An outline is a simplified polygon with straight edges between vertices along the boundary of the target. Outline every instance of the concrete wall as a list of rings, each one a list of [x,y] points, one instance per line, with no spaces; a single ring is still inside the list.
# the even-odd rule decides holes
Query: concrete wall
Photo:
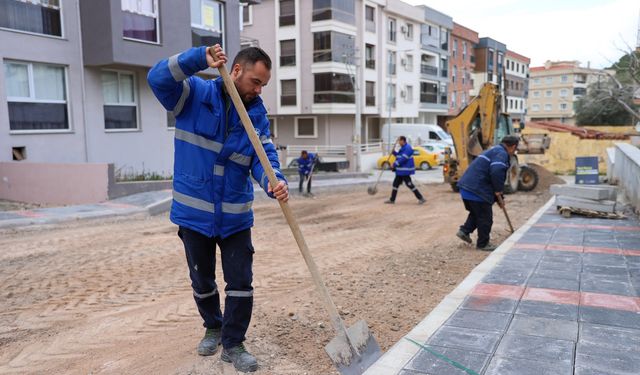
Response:
[[[599,172],[604,174],[607,170],[606,160],[606,149],[622,141],[618,140],[608,140],[582,139],[570,133],[560,132],[552,132],[547,130],[527,127],[523,130],[523,134],[548,134],[551,139],[550,147],[545,154],[539,155],[519,155],[520,161],[539,164],[552,172],[565,174],[575,172],[575,158],[581,156],[598,156],[599,160]],[[609,132],[624,133],[633,132],[633,127],[613,126],[594,126],[585,128]]]
[[[24,202],[62,205],[67,204],[81,204],[102,202],[108,199],[108,165],[91,163],[67,164],[41,163],[9,162],[0,162],[0,199]]]
[[[617,179],[618,184],[622,189],[627,198],[636,211],[640,210],[640,149],[629,144],[617,143],[616,145],[614,171],[613,176],[616,181]]]

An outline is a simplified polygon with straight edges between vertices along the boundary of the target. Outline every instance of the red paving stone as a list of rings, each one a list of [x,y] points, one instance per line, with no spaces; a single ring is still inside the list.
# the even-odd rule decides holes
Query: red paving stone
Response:
[[[623,255],[632,256],[640,256],[640,250],[624,249],[623,248],[622,253]]]
[[[550,244],[552,245],[547,245],[545,249],[548,250],[568,251],[571,252],[583,252],[584,247],[582,246],[562,245],[556,245]]]
[[[27,210],[23,211],[12,211],[11,213],[17,214],[17,215],[25,217],[34,218],[44,217],[45,215],[33,211]]]
[[[585,292],[581,292],[580,301],[580,305],[595,307],[601,307],[611,309],[622,310],[640,313],[640,298],[624,296],[606,294]]]
[[[557,290],[553,289],[535,288],[527,288],[522,298],[524,300],[528,300],[545,302],[554,303],[565,304],[578,305],[580,300],[580,292],[570,291]]]
[[[584,252],[587,253],[591,253],[612,254],[622,254],[622,250],[620,249],[615,248],[597,247],[584,247]]]
[[[549,250],[573,252],[593,253],[626,255],[633,256],[640,256],[640,250],[630,249],[624,249],[600,247],[588,247],[564,245],[546,245],[522,243],[517,243],[513,248],[513,250]]]
[[[505,298],[519,300],[524,292],[524,287],[509,285],[495,284],[491,284],[479,283],[470,294],[484,296]]]

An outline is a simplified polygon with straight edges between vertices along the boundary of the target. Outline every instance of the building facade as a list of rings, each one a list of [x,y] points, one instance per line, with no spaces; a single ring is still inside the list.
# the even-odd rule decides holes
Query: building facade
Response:
[[[0,161],[21,160],[36,162],[80,163],[86,162],[113,163],[122,176],[152,173],[167,176],[172,175],[173,153],[173,119],[154,97],[146,82],[147,71],[158,61],[195,46],[221,43],[231,58],[239,51],[241,6],[238,1],[191,0],[191,7],[175,7],[171,0],[69,0],[27,1],[9,0],[0,2],[0,51],[4,74],[0,75]],[[204,77],[212,77],[215,71],[204,72]]]
[[[475,70],[475,57],[474,48],[479,42],[479,37],[477,32],[454,22],[453,27],[451,41],[449,48],[450,54],[449,71],[450,69],[449,100],[449,104],[448,117],[456,116],[470,101],[470,93],[473,88],[473,81],[472,77]]]
[[[344,145],[357,141],[362,143],[375,142],[381,138],[380,129],[386,123],[405,123],[426,122],[435,124],[439,115],[446,114],[447,106],[448,60],[448,43],[452,22],[451,18],[427,7],[416,7],[399,0],[306,1],[298,0],[266,0],[251,6],[252,22],[244,24],[242,39],[254,41],[269,54],[279,59],[274,67],[270,84],[263,91],[263,97],[267,106],[278,145]]]
[[[503,66],[507,49],[505,44],[488,37],[484,37],[479,39],[478,43],[474,49],[475,59],[475,70],[472,76],[473,82],[473,89],[470,95],[476,96],[484,83],[491,82],[503,87]]]
[[[504,111],[509,113],[515,125],[524,122],[527,109],[528,86],[529,68],[530,60],[529,58],[507,49],[505,61],[505,73],[504,90],[505,96],[503,104]]]
[[[587,93],[588,85],[606,79],[606,73],[602,70],[581,67],[579,61],[547,61],[544,66],[530,68],[530,83],[527,115],[527,119],[533,121],[556,121],[569,124],[575,124],[575,113],[574,106],[576,101]]]

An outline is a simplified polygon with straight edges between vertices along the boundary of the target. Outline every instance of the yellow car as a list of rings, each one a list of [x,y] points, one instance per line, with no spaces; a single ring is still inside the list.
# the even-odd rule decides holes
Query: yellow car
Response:
[[[438,165],[438,154],[426,151],[423,147],[413,147],[413,156],[414,162],[416,169],[421,169],[423,170],[432,169],[433,167]],[[377,167],[384,169],[389,169],[391,165],[395,162],[396,158],[393,154],[389,156],[383,156],[378,159],[377,163]]]

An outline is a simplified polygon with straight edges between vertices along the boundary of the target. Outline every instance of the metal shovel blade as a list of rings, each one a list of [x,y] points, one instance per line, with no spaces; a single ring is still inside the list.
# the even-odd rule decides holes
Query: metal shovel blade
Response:
[[[369,195],[375,195],[377,192],[377,187],[375,186],[372,186],[368,187],[367,191]]]
[[[325,350],[341,375],[361,375],[377,360],[381,357],[382,353],[380,348],[374,337],[370,334],[367,323],[363,320],[360,320],[346,330],[352,346],[342,337],[337,336],[325,346]]]

